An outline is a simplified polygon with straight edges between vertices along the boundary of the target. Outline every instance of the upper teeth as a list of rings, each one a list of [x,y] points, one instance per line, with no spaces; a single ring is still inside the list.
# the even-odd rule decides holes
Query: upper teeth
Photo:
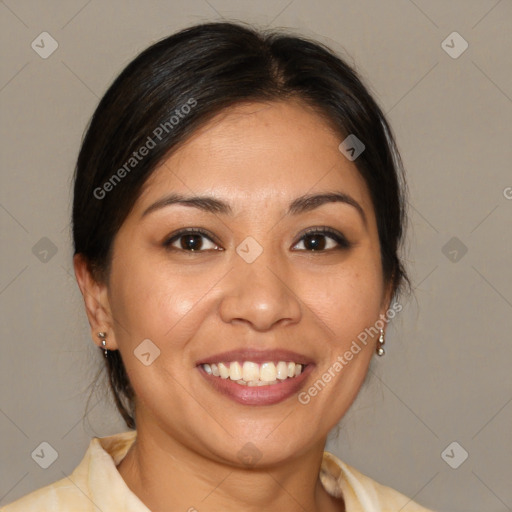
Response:
[[[219,363],[203,364],[202,366],[208,374],[225,379],[229,378],[234,381],[236,381],[240,384],[257,385],[273,384],[286,379],[300,375],[303,369],[303,365],[297,363],[281,361],[277,362],[265,362],[261,364],[249,361],[246,361],[242,363],[236,361],[229,363]]]

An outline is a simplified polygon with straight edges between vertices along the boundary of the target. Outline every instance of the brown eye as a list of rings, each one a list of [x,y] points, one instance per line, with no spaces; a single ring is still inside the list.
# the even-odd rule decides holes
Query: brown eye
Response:
[[[308,250],[325,250],[329,244],[328,244],[326,240],[326,236],[321,234],[307,234],[303,239],[304,247]]]
[[[337,249],[349,248],[350,244],[342,234],[329,228],[312,228],[301,237],[299,243],[294,246],[294,249],[299,250],[312,252],[313,251],[327,251]],[[297,249],[301,244],[302,246]]]
[[[190,228],[190,229],[180,231],[164,242],[164,246],[170,249],[191,252],[203,252],[209,250],[220,250],[220,247],[216,243],[212,241],[209,235],[203,230]]]
[[[180,236],[178,240],[180,243],[180,249],[193,251],[196,250],[201,250],[203,243],[203,239],[202,235],[190,234],[192,235],[186,235]]]

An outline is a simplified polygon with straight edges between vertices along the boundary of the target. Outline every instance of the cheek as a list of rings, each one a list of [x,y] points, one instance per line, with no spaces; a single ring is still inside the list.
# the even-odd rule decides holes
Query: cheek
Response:
[[[383,289],[382,275],[379,267],[371,258],[365,259],[355,259],[353,263],[338,268],[331,272],[318,277],[316,286],[312,286],[309,280],[303,281],[303,289],[309,306],[316,314],[330,329],[331,334],[338,344],[350,341],[366,328],[374,324],[379,318]]]
[[[360,260],[353,265],[346,265],[343,269],[339,269],[330,276],[325,275],[322,279],[322,286],[316,288],[308,287],[308,306],[320,320],[318,332],[322,334],[321,348],[322,356],[314,378],[298,397],[300,404],[305,406],[310,418],[312,409],[316,411],[314,415],[322,418],[322,424],[317,428],[330,430],[344,415],[356,397],[366,376],[373,353],[375,331],[369,330],[379,319],[382,291],[382,280],[379,266],[374,264],[370,260],[363,266]]]
[[[133,346],[148,338],[154,341],[159,347],[164,348],[170,344],[178,345],[192,335],[193,330],[198,324],[198,314],[204,314],[205,296],[219,279],[216,272],[199,272],[183,274],[178,268],[163,264],[155,264],[147,257],[127,259],[122,266],[112,276],[111,286],[112,292],[111,302],[112,312],[121,327],[118,342],[121,346]]]
[[[113,290],[111,300],[112,312],[119,326],[116,330],[116,337],[126,370],[139,402],[149,404],[154,402],[156,397],[165,397],[166,401],[184,409],[189,398],[179,383],[187,377],[189,370],[189,341],[193,339],[204,317],[210,314],[210,303],[205,295],[218,279],[204,272],[195,276],[185,275],[163,264],[159,265],[151,264],[150,258],[125,259],[122,266],[112,273],[111,288]],[[144,352],[150,352],[149,364],[145,365],[144,360],[139,358]],[[152,344],[140,345],[146,339],[150,339]],[[147,347],[143,351],[139,347]]]

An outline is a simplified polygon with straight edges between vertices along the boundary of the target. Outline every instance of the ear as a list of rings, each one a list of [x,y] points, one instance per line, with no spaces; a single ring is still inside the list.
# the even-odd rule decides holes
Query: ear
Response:
[[[388,316],[387,312],[388,312],[391,306],[391,302],[394,294],[394,290],[393,279],[390,279],[385,285],[383,291],[382,297],[380,314],[380,318],[385,320],[387,326],[388,319],[389,321]],[[384,327],[384,331],[387,329]]]
[[[100,338],[96,334],[103,331],[107,334],[106,341],[107,343],[106,348],[113,350],[119,349],[117,343],[114,330],[114,320],[112,316],[108,296],[108,292],[106,284],[97,282],[93,276],[87,261],[81,254],[76,254],[73,259],[74,269],[76,278],[85,303],[86,312],[91,329],[91,335],[94,342],[97,346],[102,347]]]

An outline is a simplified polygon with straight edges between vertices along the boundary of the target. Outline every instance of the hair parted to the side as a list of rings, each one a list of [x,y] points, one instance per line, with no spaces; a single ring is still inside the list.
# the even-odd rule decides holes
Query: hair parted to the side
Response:
[[[383,113],[354,70],[343,60],[322,44],[280,32],[260,31],[244,24],[219,22],[197,25],[183,30],[152,45],[130,62],[108,89],[93,114],[80,150],[75,171],[72,223],[75,254],[83,254],[95,279],[108,285],[114,238],[137,199],[144,184],[158,164],[201,126],[224,109],[242,102],[297,100],[318,112],[340,135],[340,142],[351,133],[365,144],[365,150],[354,162],[367,185],[376,215],[384,277],[397,294],[408,281],[399,253],[405,225],[405,185],[401,160],[391,129]],[[119,351],[110,351],[106,361],[110,385],[118,409],[129,428],[135,429],[134,395]],[[148,136],[154,142],[146,155],[129,170],[126,166],[135,151],[148,143]],[[170,128],[169,120],[182,105],[191,104],[192,99],[195,105]],[[123,180],[112,184],[112,176],[117,173]]]

